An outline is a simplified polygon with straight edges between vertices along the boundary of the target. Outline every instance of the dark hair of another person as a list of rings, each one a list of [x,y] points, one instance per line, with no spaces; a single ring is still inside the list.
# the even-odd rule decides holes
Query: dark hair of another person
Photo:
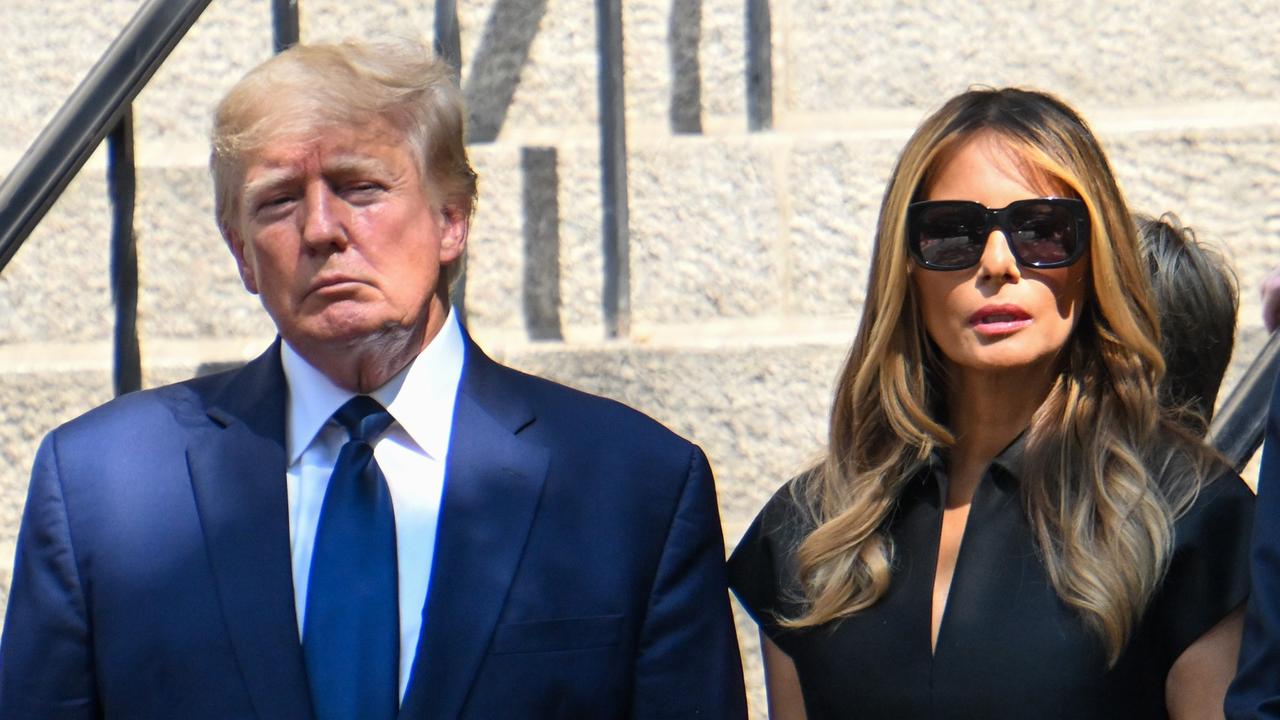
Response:
[[[1159,402],[1189,429],[1202,436],[1211,420],[1218,392],[1233,351],[1238,307],[1238,289],[1235,275],[1219,252],[1199,242],[1191,228],[1183,226],[1175,214],[1167,213],[1158,218],[1136,215],[1141,244],[1151,270],[1153,296],[1156,302],[1161,338],[1161,350],[1166,366],[1164,377],[1158,387]]]

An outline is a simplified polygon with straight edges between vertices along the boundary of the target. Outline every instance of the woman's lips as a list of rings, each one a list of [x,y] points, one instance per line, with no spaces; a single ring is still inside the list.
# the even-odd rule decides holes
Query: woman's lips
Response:
[[[982,308],[970,316],[969,321],[970,326],[978,333],[985,336],[1000,336],[1010,334],[1029,326],[1033,321],[1030,315],[1023,309],[1015,305],[989,305]]]

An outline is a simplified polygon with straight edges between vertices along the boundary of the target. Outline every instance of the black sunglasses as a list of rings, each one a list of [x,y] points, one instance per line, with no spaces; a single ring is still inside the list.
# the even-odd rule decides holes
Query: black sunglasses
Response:
[[[981,258],[991,231],[997,227],[1004,233],[1012,253],[1019,265],[1040,269],[1056,268],[1071,265],[1084,254],[1090,235],[1090,221],[1085,203],[1079,199],[1041,198],[1016,201],[1001,209],[990,209],[977,202],[944,200],[914,202],[907,209],[908,249],[918,264],[928,269],[945,271],[965,269],[976,265]]]

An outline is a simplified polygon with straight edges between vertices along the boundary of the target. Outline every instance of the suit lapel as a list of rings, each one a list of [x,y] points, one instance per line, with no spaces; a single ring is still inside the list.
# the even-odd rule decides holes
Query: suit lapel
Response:
[[[423,626],[408,689],[401,710],[400,718],[458,718],[492,635],[520,559],[536,509],[549,461],[548,450],[521,439],[517,434],[533,421],[533,414],[512,384],[508,372],[488,359],[468,338],[466,363],[456,403],[437,538]]]
[[[311,719],[310,697],[298,633],[293,591],[286,488],[285,425],[286,383],[280,366],[278,341],[270,350],[233,375],[211,396],[207,412],[212,422],[188,444],[187,456],[197,507],[230,638],[259,718]]]

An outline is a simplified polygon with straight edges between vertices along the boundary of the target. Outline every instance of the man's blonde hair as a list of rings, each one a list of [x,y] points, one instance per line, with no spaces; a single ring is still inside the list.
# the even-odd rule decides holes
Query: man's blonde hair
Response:
[[[422,44],[410,41],[346,42],[331,44],[297,45],[262,63],[233,86],[216,108],[211,136],[211,170],[214,180],[217,223],[225,238],[240,210],[242,175],[251,156],[276,139],[318,136],[331,127],[359,128],[381,119],[397,130],[412,150],[424,188],[436,207],[463,221],[469,219],[476,201],[477,177],[468,160],[465,144],[465,105],[449,65],[433,56]],[[457,261],[446,268],[446,279],[452,281],[462,263]]]

